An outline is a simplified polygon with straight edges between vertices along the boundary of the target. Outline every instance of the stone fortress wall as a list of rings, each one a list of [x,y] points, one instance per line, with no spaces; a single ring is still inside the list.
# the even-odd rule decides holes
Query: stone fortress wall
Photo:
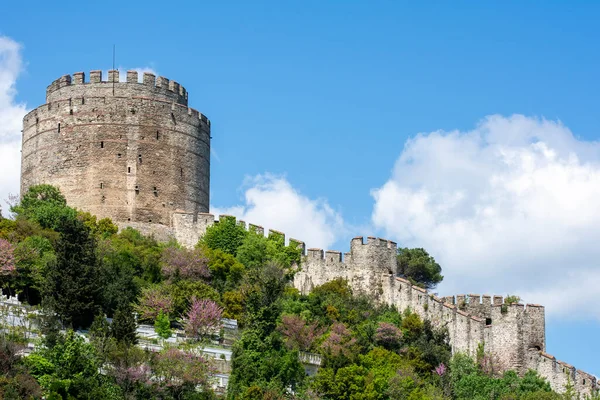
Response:
[[[600,389],[600,382],[594,376],[565,363],[546,353],[545,330],[545,308],[536,304],[505,304],[503,296],[495,296],[474,294],[442,297],[438,297],[398,276],[396,260],[397,243],[374,237],[357,237],[351,240],[349,253],[342,253],[337,251],[312,248],[306,249],[303,241],[289,238],[289,242],[297,244],[302,251],[300,271],[295,274],[294,285],[302,294],[308,294],[314,287],[340,277],[347,280],[355,292],[367,294],[378,301],[396,306],[401,311],[409,308],[438,327],[445,327],[449,330],[450,343],[453,352],[462,352],[474,357],[480,344],[484,344],[485,351],[491,353],[498,366],[503,369],[513,369],[522,375],[531,368],[548,380],[555,391],[563,391],[569,377],[576,390],[584,396]],[[209,226],[218,223],[213,214],[203,213],[197,216],[182,214],[173,214],[174,237],[185,246],[194,246]],[[261,226],[249,224],[247,229],[264,235],[265,230]],[[269,230],[267,235],[279,235],[286,238],[282,232]],[[218,219],[235,217],[222,215]],[[245,221],[237,221],[245,227]]]
[[[126,82],[119,82],[119,70],[108,71],[108,80],[103,80],[102,71],[91,71],[87,82],[83,72],[63,76],[47,87],[45,104],[31,111],[24,117],[22,157],[21,194],[32,185],[46,183],[58,186],[71,206],[91,212],[100,218],[109,217],[121,226],[130,223],[146,233],[170,227],[173,214],[181,212],[195,214],[208,211],[209,202],[210,150],[210,121],[202,114],[188,106],[188,94],[184,87],[173,81],[144,72],[141,84],[136,71],[127,71]]]
[[[107,80],[103,80],[102,71],[92,71],[88,83],[83,72],[62,76],[47,88],[46,103],[24,116],[21,186],[21,194],[34,184],[46,183],[58,186],[70,205],[92,213],[101,218],[109,217],[121,227],[130,226],[164,241],[174,238],[183,246],[194,247],[209,226],[219,222],[209,213],[210,139],[210,121],[202,114],[188,106],[188,92],[176,82],[146,73],[139,84],[137,71],[128,71],[126,82],[119,82],[119,71],[109,71]],[[549,381],[555,390],[562,390],[569,377],[581,395],[600,389],[600,384],[595,377],[545,354],[545,313],[543,305],[504,304],[501,296],[460,295],[440,298],[398,276],[396,261],[397,243],[372,237],[352,239],[349,253],[306,248],[302,241],[292,239],[302,250],[302,263],[293,283],[303,293],[309,293],[314,287],[339,277],[347,279],[355,292],[368,294],[378,301],[394,305],[401,311],[409,308],[437,326],[447,326],[453,352],[464,352],[474,357],[481,342],[496,357],[501,367],[523,373],[531,368],[536,370]],[[248,225],[249,229],[264,235],[262,226]],[[268,234],[286,236],[281,232],[270,230]]]

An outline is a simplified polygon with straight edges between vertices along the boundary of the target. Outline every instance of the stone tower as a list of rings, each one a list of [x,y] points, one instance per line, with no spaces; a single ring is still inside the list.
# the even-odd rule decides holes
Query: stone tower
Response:
[[[188,92],[176,82],[144,72],[141,84],[136,71],[127,71],[126,82],[119,82],[119,71],[109,71],[107,79],[103,80],[102,71],[91,71],[87,82],[83,72],[63,76],[47,87],[46,103],[27,114],[23,121],[21,193],[25,193],[31,185],[45,183],[57,186],[65,196],[69,205],[87,211],[101,218],[108,217],[120,225],[132,225],[146,232],[164,227],[168,231],[173,225],[173,214],[191,214],[195,220],[198,213],[207,212],[209,207],[210,151],[210,122],[206,117],[188,106]]]

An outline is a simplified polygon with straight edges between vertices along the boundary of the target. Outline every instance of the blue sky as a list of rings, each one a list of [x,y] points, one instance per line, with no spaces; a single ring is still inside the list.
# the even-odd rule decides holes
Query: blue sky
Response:
[[[425,247],[442,265],[446,278],[439,293],[520,293],[526,301],[546,304],[548,352],[577,367],[600,376],[600,352],[595,340],[599,335],[600,251],[596,243],[600,233],[600,207],[596,207],[600,187],[599,38],[600,4],[589,2],[440,2],[350,1],[166,3],[151,2],[82,3],[61,7],[49,2],[2,4],[0,16],[0,52],[5,74],[0,70],[0,122],[0,160],[5,172],[0,193],[13,191],[18,178],[16,127],[24,111],[44,103],[45,86],[63,74],[112,67],[112,45],[116,43],[118,68],[147,68],[183,84],[189,92],[190,105],[210,117],[212,124],[211,204],[216,211],[224,210],[307,241],[307,245],[347,250],[350,236],[377,234],[411,247]]]

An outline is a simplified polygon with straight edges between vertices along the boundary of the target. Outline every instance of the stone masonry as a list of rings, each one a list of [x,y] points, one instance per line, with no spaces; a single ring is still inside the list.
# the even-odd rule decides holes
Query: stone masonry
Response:
[[[199,213],[208,211],[209,202],[210,152],[210,122],[206,117],[188,106],[188,94],[184,87],[173,81],[147,73],[143,74],[142,83],[138,82],[138,72],[128,70],[125,82],[119,82],[119,71],[108,72],[108,79],[103,80],[102,71],[91,71],[87,83],[83,72],[63,76],[47,87],[45,104],[33,110],[24,117],[21,180],[21,194],[32,185],[46,183],[58,186],[70,205],[90,212],[100,218],[108,217],[121,226],[132,225],[146,233],[153,233],[162,238],[172,235],[173,213],[187,213],[195,219]]]
[[[104,218],[109,217],[121,227],[131,226],[160,240],[175,239],[184,246],[193,247],[209,226],[219,222],[209,212],[210,142],[210,121],[188,105],[188,93],[176,82],[144,72],[141,84],[136,71],[128,71],[126,82],[119,82],[118,71],[109,71],[107,80],[103,80],[101,71],[92,71],[88,83],[83,72],[62,76],[47,88],[46,103],[24,116],[21,186],[21,194],[34,184],[47,183],[59,187],[70,205]],[[364,293],[379,301],[396,306],[401,311],[409,308],[437,326],[448,329],[453,352],[463,352],[474,357],[481,343],[502,369],[513,369],[522,374],[532,368],[548,380],[555,390],[562,391],[569,377],[578,392],[584,396],[600,389],[597,378],[558,360],[546,353],[544,307],[536,304],[505,304],[502,296],[471,294],[440,298],[398,276],[396,257],[397,246],[394,242],[373,237],[357,237],[351,240],[349,253],[306,248],[303,241],[288,239],[302,249],[302,260],[293,285],[305,295],[317,286],[336,278],[345,278],[356,293]],[[262,227],[250,224],[248,229],[264,235]],[[268,235],[286,235],[271,229]]]

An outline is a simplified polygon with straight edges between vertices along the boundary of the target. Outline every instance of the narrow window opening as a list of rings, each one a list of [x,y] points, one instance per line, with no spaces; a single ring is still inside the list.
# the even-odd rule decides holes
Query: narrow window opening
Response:
[[[122,157],[121,153],[118,153],[117,156],[117,158],[121,158]]]
[[[492,319],[490,318],[486,318],[486,325],[488,325],[488,326],[492,324]]]
[[[133,108],[130,110],[132,114],[136,114],[134,113],[136,112],[134,108]]]
[[[60,133],[61,129],[61,125],[62,124],[58,123],[58,133]]]
[[[586,383],[586,381],[584,378],[583,380],[583,385],[587,384]]]
[[[173,112],[171,112],[171,115],[173,123],[176,124],[176,120]]]
[[[100,148],[104,148],[104,143],[102,140],[100,143]]]
[[[131,173],[131,167],[128,167],[128,173]]]
[[[70,115],[73,115],[73,109],[70,109]]]
[[[131,218],[126,219],[129,221],[131,221]]]
[[[152,219],[148,219],[150,220],[147,222],[151,223],[152,221]]]
[[[135,186],[135,191],[136,195],[140,193],[139,192],[140,190],[138,185]]]
[[[103,189],[104,187],[103,183],[101,181],[100,185],[100,189]]]
[[[153,187],[153,192],[155,197],[158,197],[158,192],[157,187]]]
[[[138,156],[138,160],[141,165],[142,162],[142,156],[140,153]]]
[[[39,118],[36,118],[36,124],[40,123],[39,122]]]
[[[82,97],[81,102],[82,106],[83,105],[85,104],[85,100],[84,97]]]
[[[105,198],[104,194],[101,198],[101,202],[104,203],[105,203],[106,196]]]
[[[156,140],[159,140],[159,132],[157,129],[156,136]]]
[[[180,176],[183,177],[183,168],[180,168]]]

